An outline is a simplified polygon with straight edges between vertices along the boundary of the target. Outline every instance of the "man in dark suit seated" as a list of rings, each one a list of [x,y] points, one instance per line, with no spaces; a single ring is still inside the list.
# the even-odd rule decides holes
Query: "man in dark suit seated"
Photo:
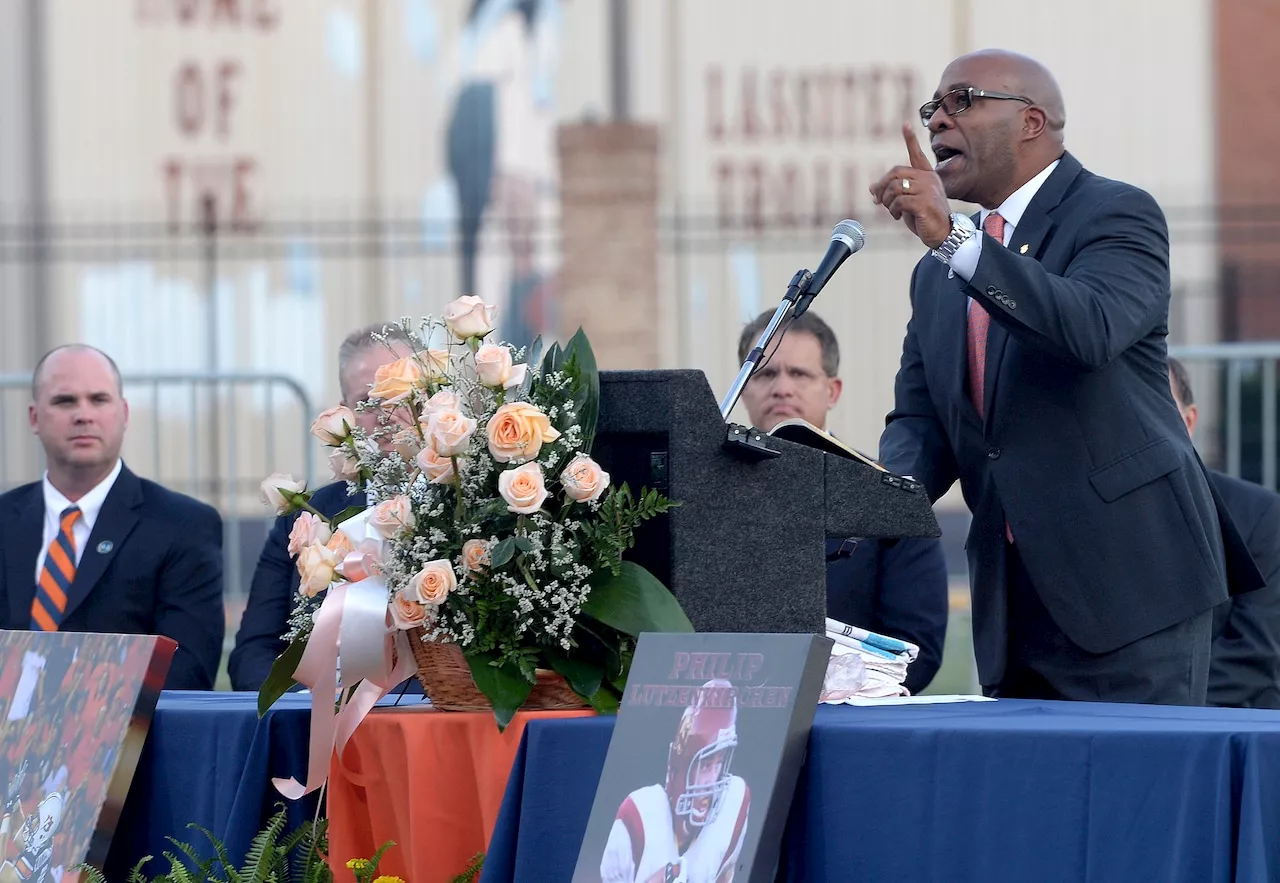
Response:
[[[1207,704],[1219,706],[1280,708],[1280,494],[1210,469],[1209,481],[1235,522],[1266,582],[1266,587],[1235,596],[1214,610]],[[1188,373],[1180,361],[1169,359],[1171,389],[1189,433],[1193,436],[1199,415]]]
[[[252,581],[249,595],[228,667],[233,690],[257,691],[267,677],[275,660],[286,646],[282,637],[288,630],[288,620],[301,579],[288,549],[288,541],[297,513],[277,518],[265,541]],[[397,327],[386,326],[387,343],[373,337],[384,333],[384,326],[380,323],[354,331],[341,344],[338,356],[338,375],[343,404],[354,412],[358,425],[371,434],[378,426],[376,410],[358,410],[357,405],[365,400],[379,367],[412,354],[413,348]],[[348,495],[348,482],[341,479],[316,490],[310,504],[328,518],[351,506],[365,506],[364,492]]]
[[[214,508],[134,475],[119,458],[129,414],[116,364],[105,354],[85,345],[67,345],[49,352],[34,369],[29,421],[45,452],[47,468],[43,479],[0,495],[0,629],[164,635],[179,643],[164,686],[168,689],[209,690],[214,684],[224,638],[222,521]]]
[[[947,572],[940,541],[932,538],[827,540],[827,615],[846,623],[916,644],[921,652],[909,667],[905,685],[914,694],[926,688],[940,667],[948,616]],[[832,330],[812,309],[791,322],[783,338],[775,337],[766,360],[746,386],[741,397],[753,426],[767,432],[785,419],[800,418],[825,431],[828,413],[838,402],[842,389],[838,343]],[[739,343],[739,361],[743,361],[767,325],[774,311],[761,314],[743,330]]]

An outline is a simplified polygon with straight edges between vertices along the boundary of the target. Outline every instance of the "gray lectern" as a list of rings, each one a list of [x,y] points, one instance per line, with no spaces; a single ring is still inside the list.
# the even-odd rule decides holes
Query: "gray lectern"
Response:
[[[825,538],[937,537],[940,532],[928,498],[921,484],[843,457],[770,437],[768,445],[780,454],[759,460],[726,444],[727,428],[704,373],[693,370],[602,371],[599,423],[593,453],[617,485],[625,480],[636,493],[642,486],[657,487],[682,505],[643,526],[629,557],[650,570],[674,592],[698,632],[823,632],[826,611]]]

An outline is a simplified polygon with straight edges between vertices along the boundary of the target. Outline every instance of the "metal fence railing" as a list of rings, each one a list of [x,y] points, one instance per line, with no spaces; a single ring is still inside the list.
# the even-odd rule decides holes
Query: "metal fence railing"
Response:
[[[1184,362],[1192,374],[1197,400],[1205,401],[1211,413],[1199,442],[1212,453],[1207,457],[1229,474],[1256,482],[1275,491],[1280,463],[1277,458],[1280,441],[1280,429],[1277,425],[1277,366],[1280,361],[1280,342],[1238,342],[1170,347],[1170,355]]]
[[[136,474],[211,504],[223,515],[227,602],[238,603],[246,596],[253,569],[272,517],[258,498],[260,481],[276,469],[304,476],[313,487],[316,479],[316,447],[308,431],[316,411],[306,389],[292,377],[276,374],[244,373],[169,373],[161,374],[126,374],[122,380],[131,415],[121,455]],[[19,414],[25,414],[30,398],[30,374],[0,374],[0,490],[38,479],[44,469],[43,452]]]

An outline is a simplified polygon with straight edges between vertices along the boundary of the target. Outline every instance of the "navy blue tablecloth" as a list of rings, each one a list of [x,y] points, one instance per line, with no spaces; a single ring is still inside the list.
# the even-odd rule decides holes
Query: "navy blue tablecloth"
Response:
[[[822,706],[818,709],[784,844],[785,879],[795,881],[899,880],[974,881],[1149,881],[1199,883],[1280,880],[1280,712],[1245,710],[1003,700],[996,702],[862,708]],[[531,721],[513,770],[482,877],[483,881],[570,880],[611,735],[613,718]]]
[[[287,693],[262,719],[258,719],[256,693],[162,692],[105,865],[107,879],[122,882],[138,859],[151,854],[156,860],[146,866],[148,880],[169,867],[160,857],[165,850],[176,851],[166,839],[167,835],[194,845],[207,855],[208,844],[202,834],[186,826],[193,822],[204,826],[223,841],[234,861],[241,861],[251,841],[282,802],[288,805],[290,828],[315,815],[316,793],[296,802],[285,801],[271,785],[272,776],[293,776],[305,781],[309,726],[310,696]]]

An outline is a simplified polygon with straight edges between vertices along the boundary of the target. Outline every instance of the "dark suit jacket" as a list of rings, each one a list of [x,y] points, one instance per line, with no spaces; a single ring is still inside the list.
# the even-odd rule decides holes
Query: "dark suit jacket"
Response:
[[[268,675],[274,662],[286,646],[281,636],[288,631],[288,621],[300,583],[300,577],[293,558],[288,554],[288,538],[297,513],[277,518],[265,541],[252,581],[249,596],[229,661],[229,673],[233,690],[257,691]],[[349,507],[366,505],[364,494],[346,495],[347,482],[330,483],[314,492],[310,504],[328,518]]]
[[[60,628],[64,631],[164,635],[179,643],[165,683],[166,689],[212,689],[220,661],[224,634],[222,521],[214,508],[137,476],[125,466],[108,494],[83,551]],[[18,487],[0,497],[0,574],[3,578],[0,628],[28,630],[35,589],[35,567],[42,543],[45,508],[41,481]],[[110,551],[98,551],[103,541],[110,541]]]
[[[1140,189],[1093,175],[1066,153],[1021,217],[1007,249],[985,234],[977,270],[968,284],[929,254],[922,258],[911,277],[912,313],[880,453],[887,468],[921,479],[934,501],[959,480],[973,518],[967,544],[972,587],[975,655],[982,684],[997,685],[1003,677],[1008,626],[1004,592],[1005,521],[1011,526],[1022,560],[1049,613],[1069,639],[1091,653],[1105,653],[1210,609],[1228,599],[1227,568],[1239,571],[1232,589],[1251,589],[1262,582],[1229,518],[1222,518],[1168,388],[1166,338],[1170,288],[1167,227],[1157,202]],[[970,300],[990,314],[983,422],[967,395],[966,310]]]
[[[896,540],[863,539],[858,541],[850,554],[840,554],[842,540],[827,540],[827,614],[839,621],[916,644],[920,654],[909,667],[905,684],[913,695],[928,687],[941,663],[948,618],[948,594],[946,564],[940,541],[936,539],[909,538]]]
[[[1236,596],[1214,610],[1214,637],[1209,678],[1208,701],[1211,705],[1245,707],[1280,708],[1280,495],[1258,485],[1211,471],[1209,479],[1231,514],[1266,581],[1264,588]]]

